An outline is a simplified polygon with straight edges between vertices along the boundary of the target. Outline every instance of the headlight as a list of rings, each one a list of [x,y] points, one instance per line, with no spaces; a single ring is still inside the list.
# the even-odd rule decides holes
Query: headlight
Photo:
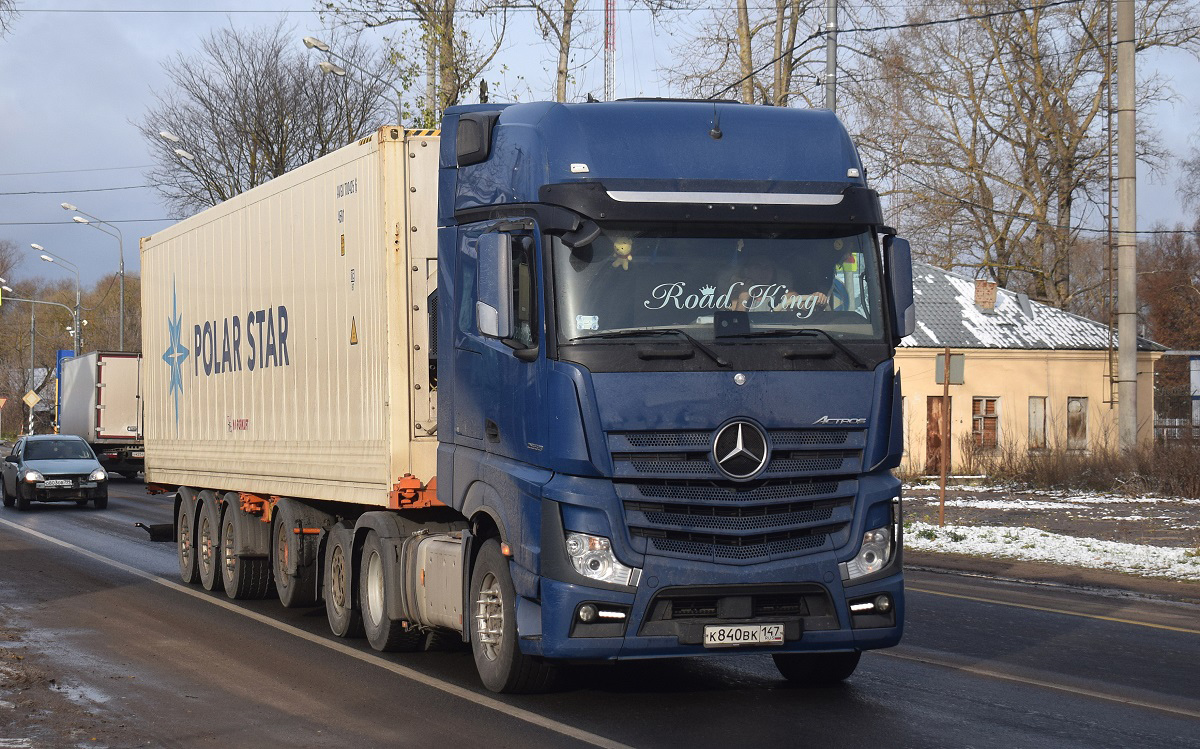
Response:
[[[108,476],[103,468],[98,468],[91,473],[88,477],[88,481],[93,481],[98,482],[107,480]]]
[[[627,567],[618,561],[612,551],[609,539],[580,533],[568,533],[566,537],[566,550],[574,567],[581,575],[594,580],[622,585],[636,585],[641,571]]]
[[[45,481],[44,476],[39,472],[32,469],[25,469],[23,480],[27,483],[35,483]]]
[[[877,572],[885,567],[890,559],[892,551],[892,534],[890,529],[886,527],[880,527],[866,532],[859,552],[856,557],[845,564],[846,578],[850,580]]]

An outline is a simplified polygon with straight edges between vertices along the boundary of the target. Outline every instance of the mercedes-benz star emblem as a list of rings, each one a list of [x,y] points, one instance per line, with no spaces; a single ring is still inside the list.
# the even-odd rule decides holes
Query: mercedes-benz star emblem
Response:
[[[746,421],[734,421],[722,427],[717,433],[714,441],[712,453],[718,468],[729,477],[736,480],[746,480],[754,477],[766,466],[769,457],[766,436],[762,430],[754,424]]]

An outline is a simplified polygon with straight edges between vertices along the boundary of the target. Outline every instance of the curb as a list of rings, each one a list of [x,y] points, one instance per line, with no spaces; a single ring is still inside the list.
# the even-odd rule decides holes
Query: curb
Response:
[[[1094,591],[1158,598],[1200,605],[1200,583],[1163,578],[1140,577],[1135,575],[1111,571],[991,557],[979,557],[962,554],[904,551],[904,567],[949,573],[967,573],[1023,582],[1046,583]]]

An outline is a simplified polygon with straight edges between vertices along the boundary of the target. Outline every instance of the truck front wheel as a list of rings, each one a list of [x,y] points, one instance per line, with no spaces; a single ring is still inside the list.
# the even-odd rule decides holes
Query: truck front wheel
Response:
[[[860,659],[861,651],[851,652],[817,653],[786,653],[773,655],[774,662],[781,675],[790,682],[806,686],[829,686],[849,678],[855,671]]]
[[[500,693],[526,693],[544,691],[551,686],[554,676],[554,668],[542,659],[522,654],[517,637],[516,596],[509,569],[509,560],[503,556],[497,539],[488,539],[480,549],[471,578],[470,597],[472,610],[467,625],[471,627],[471,645],[477,670],[483,683],[489,690]]]

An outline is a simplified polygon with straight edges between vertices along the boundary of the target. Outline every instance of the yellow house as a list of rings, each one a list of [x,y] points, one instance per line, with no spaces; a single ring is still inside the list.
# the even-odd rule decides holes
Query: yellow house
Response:
[[[924,263],[914,263],[914,285],[917,313],[917,332],[902,341],[896,355],[904,399],[905,456],[902,467],[907,473],[939,473],[942,439],[949,438],[951,471],[961,471],[973,453],[989,454],[1004,450],[1042,450],[1060,448],[1085,451],[1117,446],[1116,382],[1109,375],[1116,365],[1115,352],[1110,362],[1110,334],[1108,326],[1029,299],[1026,295],[996,288],[995,283],[969,279]],[[1139,338],[1138,368],[1138,437],[1147,443],[1153,440],[1154,366],[1166,348]],[[949,432],[942,428],[944,353],[950,351]]]

